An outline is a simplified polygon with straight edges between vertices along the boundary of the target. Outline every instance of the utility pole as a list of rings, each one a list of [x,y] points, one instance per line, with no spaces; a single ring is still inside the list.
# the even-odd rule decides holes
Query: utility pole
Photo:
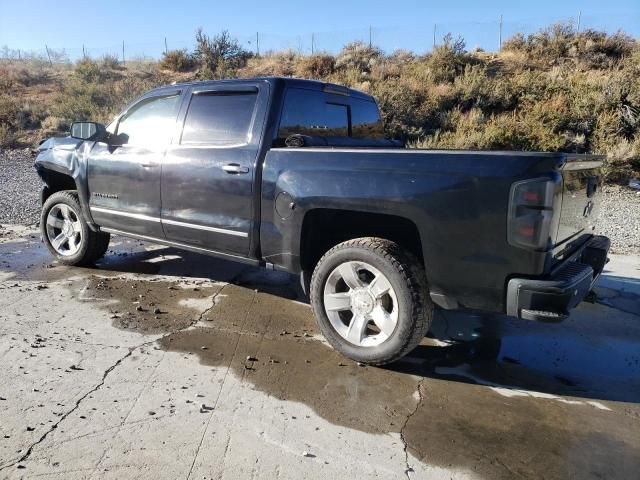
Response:
[[[311,54],[314,55],[314,34],[312,31],[311,38]]]
[[[168,38],[164,37],[165,53],[165,54],[169,52],[168,51],[167,39]]]
[[[123,66],[125,63],[125,43],[123,39],[122,44],[122,58]]]
[[[581,23],[581,9],[579,12],[577,23],[577,33],[581,32],[580,31]]]
[[[372,27],[370,24],[369,29],[369,47],[371,50],[372,46]]]
[[[503,22],[503,16],[501,13],[500,17],[499,28],[499,51],[501,51],[502,45],[502,40]]]
[[[256,32],[256,48],[257,56],[260,56],[259,39],[259,32]]]
[[[45,43],[45,47],[49,62],[50,66],[52,66],[52,63],[50,53],[47,45]]]
[[[433,47],[435,50],[436,42],[436,29],[437,25],[435,24],[434,23],[433,32]]]
[[[83,59],[86,59],[86,55],[85,48],[84,44],[82,45]]]

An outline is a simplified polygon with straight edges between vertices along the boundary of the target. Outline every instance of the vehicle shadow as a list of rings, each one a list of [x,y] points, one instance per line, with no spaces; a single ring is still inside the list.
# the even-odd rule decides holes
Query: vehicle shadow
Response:
[[[140,249],[141,243],[128,240],[124,240],[116,249],[112,250],[96,264],[96,268],[101,271],[159,275],[171,277],[202,278],[217,282],[232,283],[239,286],[255,289],[291,300],[308,302],[300,285],[298,277],[285,272],[270,271],[263,268],[241,263],[167,247],[161,247],[150,249]]]
[[[489,386],[498,389],[507,396],[538,396],[542,394],[554,396],[572,396],[587,399],[640,403],[640,317],[605,305],[582,303],[572,314],[570,318],[559,324],[547,324],[525,321],[502,315],[493,315],[470,312],[455,312],[437,311],[429,336],[437,341],[432,344],[426,341],[415,350],[407,360],[387,367],[392,370],[420,376]],[[634,297],[635,306],[640,305],[639,297]]]
[[[639,281],[633,278],[602,277],[604,287],[597,289],[596,303],[584,303],[572,313],[570,318],[559,324],[547,324],[525,321],[506,316],[474,312],[449,312],[437,309],[429,337],[405,359],[385,368],[403,373],[466,383],[480,384],[510,391],[510,395],[528,395],[532,392],[594,399],[640,403],[640,317],[631,314],[640,312],[640,297],[634,293]],[[288,299],[308,303],[296,276],[168,248],[160,248],[152,251],[133,249],[128,255],[117,254],[107,256],[97,267],[102,270],[200,278],[231,283]]]
[[[589,399],[640,403],[640,297],[637,292],[639,282],[637,278],[602,276],[595,303],[583,303],[561,324],[547,324],[525,321],[505,316],[473,312],[436,311],[429,336],[410,355],[385,369],[399,373],[493,387],[509,395],[530,395],[534,392],[554,396],[570,396]],[[290,300],[308,303],[296,276],[165,247],[149,246],[136,241],[124,240],[115,242],[105,258],[90,270],[58,266],[51,270],[41,269],[42,274],[64,277],[82,270],[97,275],[145,274],[181,278],[205,279],[216,282],[230,283]],[[7,260],[0,262],[0,270],[20,271],[24,266],[23,278],[36,278],[33,264],[51,262],[46,249],[38,242],[2,244],[0,251]],[[8,254],[15,251],[23,254]]]

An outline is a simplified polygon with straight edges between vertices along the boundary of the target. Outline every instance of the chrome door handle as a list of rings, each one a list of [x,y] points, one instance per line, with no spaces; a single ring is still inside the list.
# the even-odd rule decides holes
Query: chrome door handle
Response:
[[[139,164],[144,168],[148,168],[155,167],[159,165],[158,163],[141,163],[143,164]]]
[[[223,166],[223,170],[228,173],[233,174],[240,174],[247,173],[249,172],[249,168],[241,166],[238,164],[233,163]]]

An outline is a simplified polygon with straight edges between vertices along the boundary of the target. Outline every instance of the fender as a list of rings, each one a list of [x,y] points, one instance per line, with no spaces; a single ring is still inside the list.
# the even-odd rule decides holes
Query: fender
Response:
[[[37,150],[38,154],[34,164],[39,176],[49,187],[47,171],[57,172],[72,178],[76,187],[84,219],[93,231],[99,230],[92,217],[89,207],[89,197],[87,177],[87,163],[88,155],[95,143],[91,141],[85,141],[68,137],[52,137],[40,144]]]

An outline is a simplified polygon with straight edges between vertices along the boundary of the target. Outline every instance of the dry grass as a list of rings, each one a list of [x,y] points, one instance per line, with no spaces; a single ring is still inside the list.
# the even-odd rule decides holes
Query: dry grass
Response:
[[[66,128],[71,121],[84,118],[106,121],[129,101],[152,86],[199,78],[250,77],[267,75],[288,76],[325,80],[356,88],[374,95],[378,99],[389,136],[403,139],[411,145],[433,148],[503,149],[608,153],[610,159],[606,171],[611,180],[640,174],[640,48],[637,41],[621,33],[610,35],[589,30],[577,33],[568,25],[555,25],[527,37],[519,35],[507,40],[501,53],[466,52],[463,40],[450,37],[431,54],[420,56],[403,50],[386,56],[380,49],[356,42],[348,45],[337,55],[319,54],[310,56],[291,51],[269,52],[257,58],[243,50],[228,36],[200,37],[198,50],[170,52],[159,62],[129,62],[123,67],[114,58],[49,65],[36,57],[22,62],[0,63],[0,101],[0,142],[4,144],[26,144]]]

